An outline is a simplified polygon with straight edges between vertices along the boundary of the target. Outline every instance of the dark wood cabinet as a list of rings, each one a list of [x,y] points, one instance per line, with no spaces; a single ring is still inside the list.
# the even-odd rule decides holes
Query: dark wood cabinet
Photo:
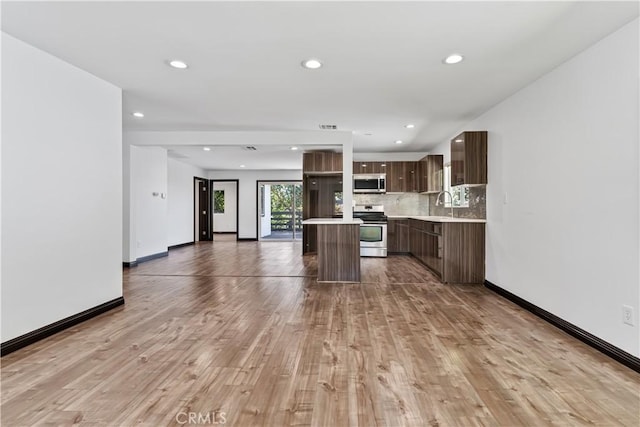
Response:
[[[439,275],[442,276],[443,256],[442,248],[443,248],[442,236],[439,228],[437,229],[432,227],[428,230],[423,231],[422,242],[422,262]],[[427,223],[431,225],[435,223]]]
[[[460,185],[487,184],[487,131],[466,131],[455,137],[451,142],[451,186]]]
[[[341,173],[343,169],[343,162],[342,153],[318,151],[319,152],[309,152],[303,153],[303,165],[302,169],[304,174],[325,173]]]
[[[387,186],[387,192],[417,192],[418,190],[416,184],[416,170],[417,162],[386,162]]]
[[[409,253],[408,241],[409,235],[408,219],[389,219],[387,225],[387,250],[391,253]]]
[[[446,283],[484,283],[485,275],[485,223],[447,223],[444,227],[443,242],[443,265],[442,280]]]
[[[402,172],[401,163],[399,162],[388,162],[386,169],[386,188],[387,192],[399,192],[403,191],[404,186],[403,184],[404,176]]]
[[[422,226],[423,222],[418,220],[410,219],[408,220],[409,232],[409,252],[415,257],[421,261],[422,255]]]
[[[341,175],[329,174],[324,174],[318,175],[309,175],[305,174],[303,177],[303,219],[316,218],[330,218],[338,214],[336,204],[337,193],[341,193],[343,188]],[[316,225],[303,225],[303,253],[312,253],[317,251],[317,243],[316,238],[317,230]]]
[[[386,173],[386,163],[379,161],[368,162],[353,162],[353,174],[358,174],[379,173]]]
[[[485,270],[485,223],[456,223],[450,222],[442,223],[409,219],[409,250],[412,255],[423,263],[431,270],[445,283],[483,283]]]
[[[443,191],[443,155],[429,155],[417,162],[416,171],[417,175],[416,180],[417,191],[423,193],[433,193]]]
[[[405,164],[404,168],[405,180],[404,179],[405,185],[405,192],[418,192],[417,177],[418,177],[417,170],[418,162],[404,162]]]
[[[397,225],[397,247],[399,253],[409,253],[409,230],[408,223],[404,222]]]

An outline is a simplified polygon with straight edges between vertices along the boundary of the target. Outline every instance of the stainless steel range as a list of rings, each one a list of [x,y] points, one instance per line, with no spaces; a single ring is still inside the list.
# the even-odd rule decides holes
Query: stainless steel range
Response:
[[[384,213],[384,205],[356,205],[352,217],[361,219],[363,222],[360,226],[360,255],[363,257],[387,257],[387,217]]]

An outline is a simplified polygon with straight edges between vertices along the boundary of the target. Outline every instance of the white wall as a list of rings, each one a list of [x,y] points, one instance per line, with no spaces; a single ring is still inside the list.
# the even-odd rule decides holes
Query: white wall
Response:
[[[224,213],[213,213],[213,232],[237,232],[236,222],[237,214],[237,182],[214,182],[213,185],[212,191],[224,191]],[[212,202],[212,212],[213,210],[213,200]]]
[[[157,147],[144,147],[130,146],[131,159],[132,196],[135,221],[130,227],[135,238],[135,255],[134,259],[165,252],[168,246],[168,201],[167,197],[168,189],[168,166],[166,149]],[[165,198],[162,198],[161,194],[165,194]],[[155,197],[154,193],[159,193]]]
[[[122,187],[123,194],[122,209],[123,224],[122,237],[122,258],[123,262],[132,262],[136,260],[136,229],[135,224],[136,220],[135,209],[135,205],[133,196],[135,189],[132,182],[131,146],[127,143],[123,141],[122,148],[122,166],[123,170]]]
[[[167,195],[168,207],[168,246],[171,246],[194,241],[194,177],[205,177],[206,173],[201,169],[172,158],[168,158],[168,191]]]
[[[209,171],[209,179],[239,179],[239,223],[238,238],[257,238],[257,180],[271,181],[284,180],[302,180],[302,171],[282,170],[283,171],[271,170],[241,170],[236,171]]]
[[[487,204],[487,244],[486,276],[488,280],[636,356],[640,356],[640,329],[638,325],[638,313],[640,309],[639,196],[639,23],[636,19],[506,100],[466,126],[463,130],[489,130]],[[622,304],[635,307],[635,326],[623,325],[622,320]],[[448,153],[450,143],[446,142],[432,151]],[[508,194],[507,204],[503,204],[504,194]]]
[[[122,226],[121,89],[8,35],[2,33],[2,253],[2,342],[6,341],[75,314],[122,296],[121,239]]]

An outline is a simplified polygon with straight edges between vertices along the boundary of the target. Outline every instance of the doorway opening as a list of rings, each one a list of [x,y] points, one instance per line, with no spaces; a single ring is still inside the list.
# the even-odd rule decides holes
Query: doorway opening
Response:
[[[211,218],[212,240],[217,241],[237,240],[238,238],[239,199],[238,190],[239,180],[211,180]]]
[[[302,239],[302,208],[303,204],[302,187],[302,181],[257,181],[258,232],[259,240],[264,241],[294,241]]]

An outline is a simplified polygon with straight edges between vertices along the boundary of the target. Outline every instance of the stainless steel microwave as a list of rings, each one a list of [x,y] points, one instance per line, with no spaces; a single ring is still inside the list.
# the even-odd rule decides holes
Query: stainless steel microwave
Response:
[[[386,174],[353,174],[353,193],[386,193]]]

